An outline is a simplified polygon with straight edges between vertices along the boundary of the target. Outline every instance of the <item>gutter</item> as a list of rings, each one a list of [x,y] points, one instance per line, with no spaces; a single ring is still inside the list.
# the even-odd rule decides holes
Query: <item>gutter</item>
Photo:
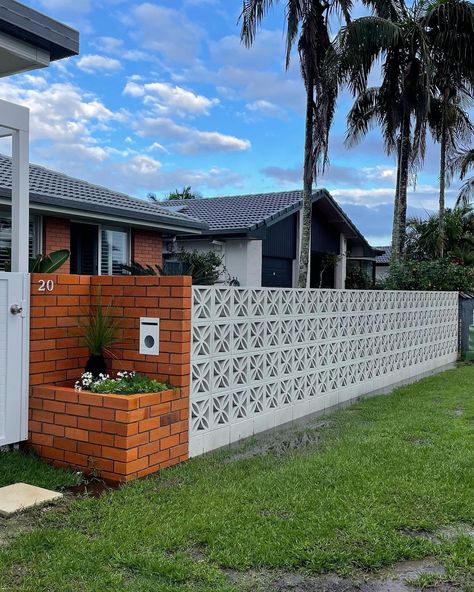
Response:
[[[172,223],[172,219],[165,217],[159,218],[155,215],[150,215],[143,218],[130,217],[122,214],[123,210],[118,208],[109,208],[114,211],[109,214],[97,208],[92,207],[94,204],[84,204],[84,209],[58,206],[45,202],[30,201],[30,210],[44,215],[53,214],[57,214],[63,217],[81,218],[97,222],[99,217],[96,215],[101,213],[100,220],[108,221],[127,225],[133,227],[142,227],[157,230],[162,230],[179,234],[187,234],[202,235],[201,223],[195,224],[184,229],[182,225]],[[0,198],[0,204],[11,207],[10,200]],[[207,224],[202,227],[207,229]],[[115,216],[114,212],[120,212]]]

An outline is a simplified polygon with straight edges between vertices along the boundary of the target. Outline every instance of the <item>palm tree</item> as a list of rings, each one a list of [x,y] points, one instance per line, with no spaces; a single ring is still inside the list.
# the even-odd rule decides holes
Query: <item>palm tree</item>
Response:
[[[447,173],[447,159],[454,154],[459,144],[469,141],[474,131],[467,112],[472,105],[472,94],[474,82],[474,4],[461,0],[445,0],[433,3],[425,16],[425,24],[429,41],[433,56],[433,96],[430,107],[429,122],[433,137],[440,145],[439,202],[439,222],[440,226],[439,239],[439,256],[443,257],[445,237],[445,192]]]
[[[474,169],[474,149],[469,149],[464,151],[458,151],[451,160],[450,165],[450,169],[452,173],[459,173],[461,179],[464,180],[469,170]],[[459,206],[470,206],[471,197],[474,193],[474,176],[469,177],[471,178],[466,179],[458,194],[456,205]]]
[[[464,265],[474,265],[474,211],[470,205],[459,205],[452,209],[445,209],[445,255]],[[424,260],[434,260],[438,258],[440,226],[439,221],[439,212],[423,219],[417,218],[408,219],[407,254],[409,259]]]
[[[307,288],[311,234],[312,194],[316,174],[323,170],[327,162],[328,152],[328,138],[336,103],[336,92],[327,92],[323,83],[324,77],[323,70],[327,52],[330,47],[329,17],[335,12],[341,13],[348,23],[353,0],[286,0],[286,65],[288,69],[293,51],[296,45],[299,54],[301,71],[306,91],[306,107],[303,188],[303,217],[298,286]],[[258,27],[269,11],[280,0],[244,0],[241,17],[242,23],[241,38],[246,46],[251,46],[255,39]]]
[[[429,123],[432,135],[435,140],[440,146],[439,193],[439,211],[438,220],[439,224],[438,245],[438,257],[444,257],[446,236],[445,229],[445,191],[447,176],[448,158],[453,157],[459,144],[467,141],[471,138],[474,128],[469,118],[468,112],[463,109],[456,98],[455,92],[446,91],[442,96],[434,97],[431,102],[429,117]]]
[[[328,54],[329,63],[327,69],[333,82],[347,84],[359,102],[367,91],[367,83],[370,72],[379,59],[383,59],[382,80],[376,105],[368,121],[383,123],[386,150],[397,154],[397,188],[395,198],[392,243],[392,254],[395,259],[403,257],[406,237],[407,191],[411,172],[415,173],[424,158],[427,126],[434,72],[434,54],[448,50],[453,41],[452,35],[457,38],[460,0],[441,0],[429,3],[425,0],[417,0],[408,8],[403,0],[366,0],[366,4],[373,6],[373,16],[358,19],[341,30]],[[439,26],[435,32],[434,22]]]

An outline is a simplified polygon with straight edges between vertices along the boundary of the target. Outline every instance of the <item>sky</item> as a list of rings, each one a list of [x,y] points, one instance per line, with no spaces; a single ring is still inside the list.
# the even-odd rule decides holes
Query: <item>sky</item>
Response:
[[[158,0],[147,2],[128,0],[31,0],[23,2],[81,31],[81,55],[51,64],[50,68],[13,76],[0,82],[0,97],[31,108],[31,161],[103,186],[143,198],[151,191],[162,197],[170,191],[189,185],[205,197],[301,189],[304,130],[304,91],[296,55],[286,72],[284,61],[284,13],[276,8],[260,28],[254,46],[249,49],[241,45],[238,22],[242,0]],[[316,185],[327,188],[373,245],[389,243],[395,180],[395,161],[384,154],[378,130],[373,130],[360,145],[349,150],[344,147],[345,119],[352,98],[342,92],[331,136],[330,167]],[[422,216],[436,208],[439,147],[429,143],[425,165],[409,195],[410,213]],[[455,184],[447,190],[448,205],[455,199]]]

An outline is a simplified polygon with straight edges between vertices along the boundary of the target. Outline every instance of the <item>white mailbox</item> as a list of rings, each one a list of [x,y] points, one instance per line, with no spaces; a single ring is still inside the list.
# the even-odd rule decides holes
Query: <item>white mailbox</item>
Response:
[[[159,341],[159,337],[160,319],[156,318],[140,318],[140,346],[139,353],[145,355],[151,355],[158,356],[160,352]]]

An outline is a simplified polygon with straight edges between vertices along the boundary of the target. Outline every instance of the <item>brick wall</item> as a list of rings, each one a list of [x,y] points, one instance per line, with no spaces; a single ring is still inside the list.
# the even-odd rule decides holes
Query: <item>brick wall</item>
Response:
[[[147,475],[187,459],[188,451],[188,423],[187,410],[179,389],[147,394],[127,396],[93,394],[60,387],[48,386],[35,386],[31,398],[30,442],[37,454],[57,466],[72,466],[86,473],[91,472],[99,473],[103,479],[116,482],[124,482]]]
[[[43,217],[43,253],[48,254],[53,251],[64,249],[70,250],[70,221],[66,219],[62,218]],[[69,273],[70,269],[70,261],[68,260],[61,268],[61,273]]]
[[[88,352],[82,343],[80,325],[88,316],[90,307],[100,293],[104,307],[112,302],[112,314],[118,319],[119,329],[118,342],[114,349],[116,359],[110,360],[111,370],[135,370],[178,387],[188,387],[190,383],[189,374],[191,330],[191,277],[125,276],[86,276],[55,274],[32,274],[31,299],[31,349],[30,381],[31,385],[44,384],[56,384],[76,380],[87,360]],[[159,357],[139,355],[139,317],[156,317],[160,319],[160,353]],[[53,286],[52,290],[39,291],[48,280]]]
[[[134,229],[132,232],[132,248],[131,259],[143,265],[151,265],[153,268],[157,263],[161,268],[162,264],[163,242],[162,234],[152,231],[148,231],[140,229]]]
[[[186,433],[168,442],[170,448],[187,444],[187,424],[189,412],[191,322],[191,277],[178,277],[84,276],[56,274],[33,274],[31,290],[31,338],[30,383],[34,394],[31,398],[30,414],[37,447],[42,445],[39,440],[50,443],[44,445],[51,448],[51,438],[44,438],[43,429],[48,430],[43,424],[55,425],[55,410],[39,406],[38,399],[42,390],[35,388],[42,385],[71,385],[80,376],[87,360],[88,352],[82,342],[80,324],[87,319],[91,304],[95,305],[99,292],[104,306],[111,303],[113,315],[117,318],[119,325],[119,341],[114,349],[115,359],[108,361],[112,371],[135,370],[179,388],[171,410],[180,414],[176,421],[182,427],[186,424]],[[160,319],[160,356],[139,355],[139,317],[156,317]],[[164,467],[168,461],[178,462],[183,459],[183,448],[178,448],[174,458],[162,459]],[[167,407],[162,407],[160,413],[165,415],[171,411]],[[56,405],[57,413],[64,413]],[[171,432],[163,438],[176,435]]]

